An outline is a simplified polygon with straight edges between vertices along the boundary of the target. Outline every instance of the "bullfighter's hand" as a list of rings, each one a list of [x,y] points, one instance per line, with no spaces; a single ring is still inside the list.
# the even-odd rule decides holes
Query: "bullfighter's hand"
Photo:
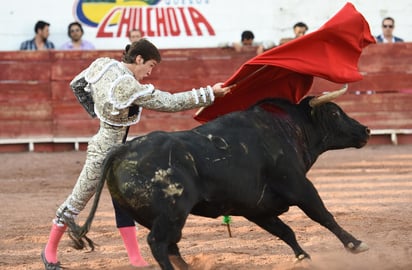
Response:
[[[222,97],[228,93],[230,92],[231,88],[232,88],[236,85],[231,85],[226,87],[222,87],[223,85],[223,83],[217,83],[212,87],[215,97]]]

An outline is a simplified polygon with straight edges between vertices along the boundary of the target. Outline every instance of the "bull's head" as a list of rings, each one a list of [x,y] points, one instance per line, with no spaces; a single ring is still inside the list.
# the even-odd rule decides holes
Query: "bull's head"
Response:
[[[347,84],[342,89],[325,94],[321,96],[315,97],[310,100],[309,104],[312,108],[311,116],[318,130],[321,134],[323,145],[328,149],[340,149],[350,147],[362,148],[367,142],[370,135],[370,131],[368,128],[349,116],[336,104],[330,101],[345,93],[347,89]]]

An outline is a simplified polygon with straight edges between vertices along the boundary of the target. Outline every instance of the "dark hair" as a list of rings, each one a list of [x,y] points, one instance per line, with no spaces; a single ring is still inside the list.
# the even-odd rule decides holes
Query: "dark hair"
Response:
[[[51,26],[50,25],[48,22],[42,21],[41,20],[39,21],[35,24],[34,30],[37,35],[37,32],[39,29],[42,30],[47,26]]]
[[[394,26],[395,24],[395,20],[391,17],[386,17],[382,20],[382,24],[383,26],[383,22],[386,20],[391,20]]]
[[[254,39],[254,35],[252,31],[246,30],[247,31],[243,31],[241,35],[241,41],[247,40]]]
[[[307,31],[308,29],[308,27],[305,23],[301,22],[297,22],[293,27],[294,30],[296,27],[305,27]]]
[[[69,37],[71,37],[70,32],[72,26],[77,26],[79,27],[82,34],[84,34],[84,31],[81,24],[78,22],[73,22],[69,24],[68,27],[68,31],[67,29],[68,33],[67,31]]]
[[[143,58],[144,62],[151,60],[155,60],[158,63],[160,63],[161,59],[160,53],[156,46],[154,45],[146,39],[142,38],[140,40],[127,45],[124,52],[123,51],[122,61],[126,63],[135,63],[135,58],[139,55]]]

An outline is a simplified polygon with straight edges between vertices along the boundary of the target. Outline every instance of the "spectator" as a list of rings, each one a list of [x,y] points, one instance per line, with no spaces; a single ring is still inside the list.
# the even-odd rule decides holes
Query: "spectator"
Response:
[[[241,51],[246,49],[253,45],[254,39],[254,35],[252,31],[246,30],[247,31],[243,31],[241,35],[241,42],[235,42],[233,43],[233,47],[237,52],[241,52]]]
[[[142,31],[138,29],[131,29],[128,33],[128,37],[131,43],[132,43],[139,40],[143,37]]]
[[[67,34],[71,40],[63,44],[60,49],[63,50],[94,50],[95,46],[90,42],[82,39],[82,37],[84,33],[84,31],[81,24],[77,22],[73,22],[68,25],[68,30]]]
[[[254,41],[254,36],[253,32],[249,30],[246,30],[242,32],[241,37],[241,41],[239,42],[234,42],[232,45],[235,51],[238,52],[251,51],[256,50],[257,55],[261,53],[265,50],[264,49],[263,45]]]
[[[379,35],[375,37],[378,44],[379,43],[390,43],[403,42],[403,39],[400,38],[393,35],[393,31],[395,27],[395,23],[394,19],[390,17],[387,17],[383,19],[382,24],[382,34]]]
[[[283,44],[294,39],[302,36],[305,35],[308,29],[308,27],[305,23],[301,22],[297,22],[293,27],[293,29],[295,36],[296,37],[290,38],[283,38],[279,41],[279,45]]]
[[[46,50],[53,49],[55,48],[54,44],[50,41],[47,40],[49,36],[49,28],[50,24],[44,21],[39,20],[35,25],[34,32],[35,30],[35,36],[33,39],[25,41],[21,43],[20,50]]]

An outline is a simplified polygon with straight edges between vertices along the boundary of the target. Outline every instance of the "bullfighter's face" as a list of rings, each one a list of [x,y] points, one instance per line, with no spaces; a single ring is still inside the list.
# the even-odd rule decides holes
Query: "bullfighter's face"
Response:
[[[157,61],[153,60],[153,59],[145,61],[144,60],[139,54],[136,58],[135,65],[132,71],[134,75],[135,78],[139,81],[146,77],[148,77],[151,73],[153,68],[157,65]]]

